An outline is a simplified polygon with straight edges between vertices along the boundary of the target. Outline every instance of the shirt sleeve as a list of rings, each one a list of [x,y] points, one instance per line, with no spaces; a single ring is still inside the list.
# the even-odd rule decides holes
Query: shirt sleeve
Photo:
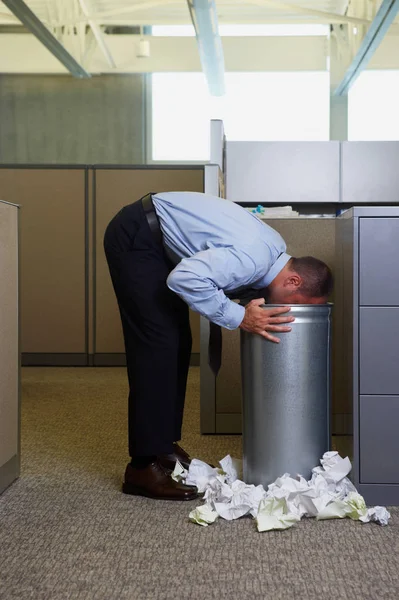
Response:
[[[256,274],[256,265],[252,257],[245,251],[225,247],[221,248],[213,248],[199,252],[188,258],[183,259],[168,276],[167,283],[168,287],[177,294],[188,304],[190,308],[204,316],[211,321],[228,329],[236,329],[242,322],[245,312],[245,308],[228,299],[223,290],[232,290],[241,286],[249,285],[253,281]]]

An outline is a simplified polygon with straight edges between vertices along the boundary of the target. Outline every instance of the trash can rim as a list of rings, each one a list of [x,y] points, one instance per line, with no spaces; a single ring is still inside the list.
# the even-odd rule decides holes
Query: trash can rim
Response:
[[[315,309],[322,308],[331,307],[334,305],[331,301],[327,303],[323,304],[291,304],[287,303],[269,304],[263,304],[262,303],[261,308],[287,307],[296,308],[310,308]]]

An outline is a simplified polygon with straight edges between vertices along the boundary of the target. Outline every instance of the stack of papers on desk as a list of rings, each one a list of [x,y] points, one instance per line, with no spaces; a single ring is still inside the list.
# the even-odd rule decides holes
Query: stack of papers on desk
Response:
[[[255,208],[248,208],[247,210],[253,214],[261,219],[274,218],[285,218],[300,217],[299,212],[292,209],[292,206],[270,207],[266,207],[259,205]]]

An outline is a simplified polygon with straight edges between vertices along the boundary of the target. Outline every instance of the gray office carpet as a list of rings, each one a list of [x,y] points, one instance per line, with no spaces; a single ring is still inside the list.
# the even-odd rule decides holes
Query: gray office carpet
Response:
[[[0,497],[0,598],[7,600],[120,600],[272,599],[391,600],[399,598],[399,509],[394,509],[392,522],[386,529],[373,524],[363,525],[350,521],[324,521],[304,520],[290,530],[259,534],[250,517],[234,522],[219,521],[205,529],[188,522],[188,512],[196,503],[161,502],[125,496],[119,491],[126,460],[126,382],[123,369],[58,369],[36,368],[23,370],[22,477]],[[229,452],[236,456],[240,453],[240,436],[199,436],[199,369],[191,369],[183,444],[194,455],[214,462]]]

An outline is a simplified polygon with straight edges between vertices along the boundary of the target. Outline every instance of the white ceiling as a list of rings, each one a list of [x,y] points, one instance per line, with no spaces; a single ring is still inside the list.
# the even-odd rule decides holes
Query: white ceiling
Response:
[[[60,44],[80,63],[86,65],[89,70],[92,66],[92,56],[99,52],[103,62],[97,66],[97,72],[119,71],[140,72],[152,72],[148,63],[133,64],[133,59],[122,58],[130,51],[132,43],[125,39],[129,36],[107,35],[122,33],[112,28],[120,26],[185,25],[192,24],[187,0],[24,0],[28,7],[53,34]],[[383,0],[215,0],[219,24],[334,24],[334,36],[337,40],[339,60],[345,65],[349,64]],[[0,1],[0,45],[3,50],[3,72],[20,72],[24,67],[32,72],[55,68],[49,62],[50,53],[29,42],[33,36],[7,34],[25,33],[26,29],[18,27],[21,21]],[[188,70],[194,68],[185,61],[186,55],[179,54],[181,45],[176,38],[164,39],[164,47],[151,43],[155,57],[157,48],[160,59],[165,51],[174,58],[173,68],[177,69],[176,62],[182,62],[181,69]],[[399,34],[399,24],[390,28],[391,34]],[[159,61],[152,66],[152,70],[160,70]],[[290,56],[293,61],[296,56],[294,51]],[[342,29],[338,24],[349,25]],[[263,51],[259,45],[259,53]]]
[[[30,9],[50,28],[84,22],[90,17],[99,25],[141,25],[164,24],[187,24],[191,22],[186,0],[24,0]],[[364,16],[363,5],[373,4],[374,0],[314,0],[291,0],[287,3],[279,0],[216,0],[219,23],[255,23],[318,22],[331,23],[338,17],[346,14],[350,3],[350,13],[355,6],[355,14]],[[15,24],[19,22],[1,1],[0,4],[0,24]]]

